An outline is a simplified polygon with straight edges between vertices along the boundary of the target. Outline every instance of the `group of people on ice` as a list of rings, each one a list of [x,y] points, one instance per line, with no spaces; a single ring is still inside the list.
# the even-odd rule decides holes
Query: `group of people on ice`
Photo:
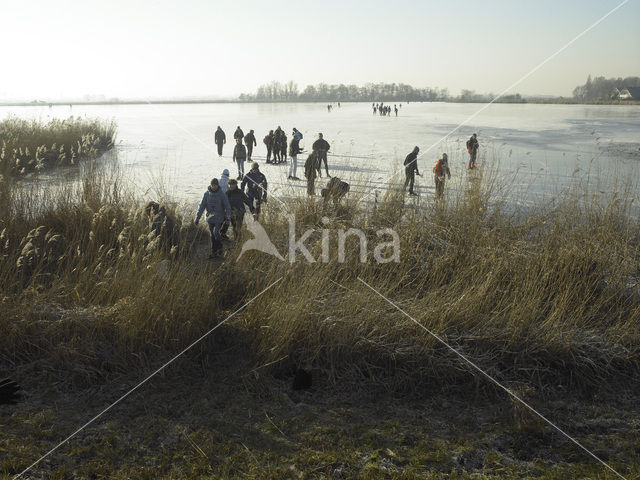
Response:
[[[267,150],[266,163],[271,164],[281,164],[287,162],[287,152],[290,159],[290,166],[288,176],[288,180],[301,180],[297,176],[297,165],[298,155],[305,152],[299,145],[304,136],[297,128],[293,127],[291,142],[287,144],[287,136],[279,125],[275,130],[270,130],[263,140]],[[237,180],[241,181],[245,175],[244,163],[251,160],[253,147],[257,145],[254,130],[250,130],[249,134],[245,135],[239,125],[234,134],[235,143],[232,160],[237,163]],[[310,156],[317,165],[314,164],[314,170],[317,171],[317,176],[321,176],[321,168],[323,162],[327,177],[329,177],[327,154],[331,146],[323,137],[323,133],[318,133],[318,139],[312,144],[312,152]],[[218,155],[222,157],[223,147],[226,143],[226,134],[219,125],[213,137],[217,146]]]
[[[384,105],[382,102],[378,104],[372,103],[373,112],[374,116],[377,112],[378,113],[383,116],[386,115],[391,115],[392,110],[390,105]],[[393,109],[397,118],[398,115],[398,106],[399,105],[395,104]],[[400,109],[402,106],[402,104],[400,104]]]
[[[235,144],[233,154],[233,161],[237,163],[238,174],[236,179],[232,178],[228,169],[224,169],[220,178],[213,178],[204,194],[195,219],[196,225],[205,212],[211,236],[211,259],[222,253],[222,240],[226,240],[229,227],[233,228],[235,238],[238,238],[247,209],[257,217],[260,212],[261,204],[267,201],[267,179],[260,170],[257,162],[253,162],[250,171],[245,174],[244,162],[250,161],[254,146],[258,146],[252,129],[246,136],[239,125],[234,133]],[[304,175],[307,181],[307,196],[315,196],[315,186],[316,178],[322,178],[322,165],[324,161],[325,172],[330,181],[321,193],[326,203],[330,198],[336,203],[349,192],[349,184],[336,177],[331,178],[328,170],[327,153],[330,149],[330,144],[323,138],[323,134],[319,133],[304,164]],[[285,163],[287,158],[287,136],[279,125],[275,130],[270,130],[263,141],[267,149],[266,163]],[[417,160],[420,149],[417,145],[404,159],[405,175],[404,189],[409,188],[409,195],[418,196],[414,189],[416,175],[420,176]],[[447,154],[443,153],[437,161],[433,169],[436,198],[441,198],[444,193],[445,180],[451,178]],[[288,175],[288,180],[300,180],[297,176],[297,156],[305,152],[299,145],[304,135],[294,127],[291,141],[288,146],[288,153],[291,160]],[[479,144],[475,132],[466,143],[469,156],[468,169],[475,168]],[[223,146],[226,142],[226,135],[219,125],[214,135],[219,155],[222,156]],[[380,104],[374,104],[374,114],[376,109],[383,111],[391,108]]]
[[[285,163],[287,159],[287,136],[279,125],[276,130],[270,130],[268,134],[264,137],[263,142],[267,149],[266,163],[271,163],[276,164]],[[300,135],[298,142],[302,138],[302,134],[300,134],[295,127],[293,130],[293,136]]]
[[[267,202],[267,180],[265,176],[260,170],[257,162],[253,162],[250,171],[244,175],[239,186],[237,179],[230,178],[228,169],[223,170],[221,177],[212,179],[200,203],[195,220],[196,226],[205,212],[211,238],[211,259],[222,254],[222,240],[228,240],[227,232],[230,226],[233,228],[234,237],[238,238],[247,209],[257,217],[261,210],[261,204]]]
[[[433,169],[436,198],[441,198],[444,193],[445,180],[451,178],[451,175],[448,163],[448,155],[443,152],[441,156],[437,161]],[[404,161],[405,171],[405,179],[404,188],[409,187],[409,195],[413,196],[417,196],[414,190],[415,176],[421,176],[418,170],[417,159],[420,147],[416,146],[411,153],[407,155]],[[466,143],[466,145],[469,155],[468,169],[471,170],[475,168],[479,143],[475,132]]]

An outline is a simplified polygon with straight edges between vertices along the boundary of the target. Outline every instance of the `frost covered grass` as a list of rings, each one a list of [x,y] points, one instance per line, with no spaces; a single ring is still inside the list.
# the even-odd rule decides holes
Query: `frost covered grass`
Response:
[[[113,147],[116,135],[116,124],[113,122],[76,117],[71,117],[64,120],[53,119],[47,123],[37,120],[28,120],[10,117],[0,122],[0,173],[7,175],[22,175],[43,170],[57,165],[72,165],[82,159],[95,158]]]
[[[403,193],[393,189],[373,207],[365,207],[354,198],[335,208],[304,197],[291,202],[286,208],[271,200],[260,221],[280,251],[286,252],[289,233],[287,215],[294,212],[299,233],[311,227],[318,231],[305,243],[314,257],[320,259],[322,228],[359,228],[375,244],[375,231],[390,227],[401,235],[400,262],[374,263],[370,248],[366,264],[359,261],[357,238],[348,239],[346,261],[339,262],[332,246],[329,261],[309,263],[301,256],[293,263],[250,250],[237,262],[241,245],[229,243],[225,261],[206,262],[208,231],[194,226],[182,209],[165,201],[161,213],[145,211],[137,198],[122,185],[120,172],[88,164],[78,184],[54,189],[16,184],[9,176],[2,179],[0,210],[0,316],[2,359],[14,368],[38,361],[49,374],[68,382],[86,384],[118,371],[155,365],[195,339],[281,276],[284,280],[215,334],[246,350],[256,364],[277,375],[306,365],[329,382],[358,378],[390,390],[419,388],[425,381],[446,384],[466,384],[475,377],[432,338],[382,300],[373,297],[356,278],[361,277],[455,347],[504,381],[537,389],[560,382],[585,390],[608,383],[636,381],[640,357],[640,298],[638,222],[631,209],[633,197],[628,191],[597,201],[583,192],[568,192],[565,199],[524,211],[503,210],[492,183],[480,170],[442,202],[405,203]],[[211,343],[204,341],[188,355],[205,359]]]

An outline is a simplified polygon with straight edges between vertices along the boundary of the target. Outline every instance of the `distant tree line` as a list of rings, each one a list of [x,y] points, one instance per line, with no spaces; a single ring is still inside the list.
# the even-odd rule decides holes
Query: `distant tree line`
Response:
[[[248,102],[341,102],[374,102],[439,101],[473,103],[489,102],[494,100],[495,94],[479,94],[472,90],[463,89],[459,96],[451,96],[446,88],[417,88],[401,83],[368,83],[362,86],[338,84],[332,85],[322,83],[307,86],[301,91],[295,82],[282,83],[275,81],[259,86],[254,94],[241,94],[238,100]],[[640,77],[612,78],[597,77],[592,79],[590,75],[585,85],[578,86],[573,91],[573,99],[561,98],[527,99],[518,94],[505,95],[494,101],[500,103],[552,102],[605,102],[615,100],[617,92],[627,87],[640,87]]]
[[[611,100],[615,98],[616,92],[629,87],[640,87],[640,77],[612,78],[607,79],[603,76],[592,78],[590,74],[584,85],[577,86],[573,91],[573,95],[575,99],[586,101]]]
[[[458,97],[454,97],[447,99],[447,101],[465,103],[482,103],[494,101],[495,100],[497,95],[492,93],[486,94],[479,94],[472,90],[463,89]],[[498,103],[526,103],[526,100],[519,94],[512,94],[510,95],[503,95],[495,101]]]
[[[315,85],[308,85],[303,91],[299,91],[297,84],[291,81],[287,83],[274,82],[259,86],[255,94],[243,94],[238,98],[242,101],[278,102],[297,101],[320,102],[355,101],[369,101],[373,102],[382,101],[443,101],[451,99],[447,89],[427,88],[418,89],[406,84],[386,83],[369,83],[359,87],[355,85],[331,85],[323,83]]]

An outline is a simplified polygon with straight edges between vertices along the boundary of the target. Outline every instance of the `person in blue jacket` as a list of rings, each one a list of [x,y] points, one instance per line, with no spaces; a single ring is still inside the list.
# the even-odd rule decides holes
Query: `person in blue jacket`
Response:
[[[220,233],[221,226],[226,218],[230,218],[231,212],[228,196],[220,190],[218,179],[213,178],[207,190],[204,194],[196,216],[195,223],[197,225],[204,211],[206,210],[206,218],[209,228],[211,236],[211,253],[209,258],[213,258],[222,254],[222,245]]]
[[[224,169],[221,176],[219,180],[219,186],[223,193],[226,193],[228,189],[228,184],[230,177],[230,173],[228,169]]]

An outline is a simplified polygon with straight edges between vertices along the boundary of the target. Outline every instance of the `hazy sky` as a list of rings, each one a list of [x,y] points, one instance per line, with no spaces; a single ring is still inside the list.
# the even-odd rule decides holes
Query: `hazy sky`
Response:
[[[446,1],[392,0],[315,1],[139,0],[0,0],[2,60],[0,79],[0,98],[55,98],[102,94],[108,97],[209,96],[231,96],[254,91],[262,82],[295,80],[301,88],[311,83],[332,83],[403,82],[418,87],[446,87],[456,95],[463,87],[481,92],[500,92],[623,0],[450,0]],[[513,93],[569,95],[574,87],[585,82],[587,75],[621,76],[640,75],[640,0],[632,0],[515,89]]]

